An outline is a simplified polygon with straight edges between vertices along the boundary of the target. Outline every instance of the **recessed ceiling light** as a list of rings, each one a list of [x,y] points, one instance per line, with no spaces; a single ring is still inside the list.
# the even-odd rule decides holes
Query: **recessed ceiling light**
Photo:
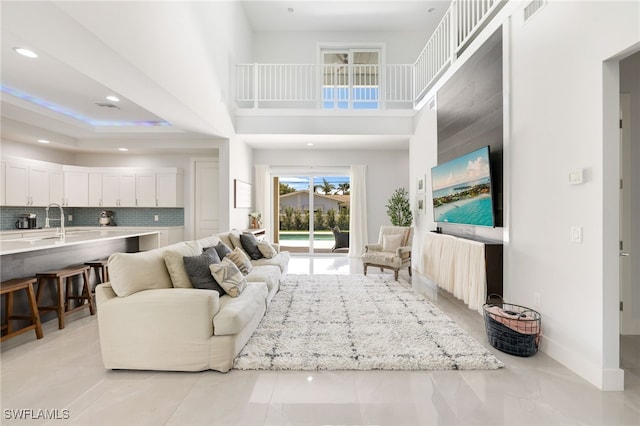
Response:
[[[128,151],[128,148],[120,147],[122,148],[118,148],[118,150],[124,152]]]
[[[119,102],[120,100],[117,96],[111,95],[107,96],[106,95],[106,99],[113,102]]]
[[[49,144],[50,142],[49,140],[43,139],[38,139],[37,142],[44,144]]]
[[[14,47],[14,51],[23,56],[30,58],[37,58],[38,56],[36,53],[29,49],[18,47]]]
[[[429,13],[433,13],[431,12],[435,11],[435,8],[433,7],[430,8],[426,11]]]
[[[313,146],[313,143],[309,142],[308,144],[307,142],[307,146]]]
[[[294,12],[294,8],[290,7],[286,10],[288,10],[288,12],[292,13]]]

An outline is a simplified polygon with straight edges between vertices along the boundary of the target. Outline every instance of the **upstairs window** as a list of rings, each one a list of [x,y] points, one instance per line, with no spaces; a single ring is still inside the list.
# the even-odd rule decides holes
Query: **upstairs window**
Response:
[[[329,49],[321,48],[322,68],[322,101],[324,109],[378,109],[380,105],[380,65],[381,49],[349,48]]]

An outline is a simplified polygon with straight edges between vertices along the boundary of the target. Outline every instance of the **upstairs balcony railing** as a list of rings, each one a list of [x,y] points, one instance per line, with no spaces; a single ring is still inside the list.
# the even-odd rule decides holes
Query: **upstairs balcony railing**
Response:
[[[333,64],[329,65],[315,64],[240,64],[236,66],[236,103],[239,108],[285,108],[339,110],[370,109],[402,109],[415,108],[442,74],[457,58],[479,31],[507,0],[454,0],[415,62],[411,64]]]

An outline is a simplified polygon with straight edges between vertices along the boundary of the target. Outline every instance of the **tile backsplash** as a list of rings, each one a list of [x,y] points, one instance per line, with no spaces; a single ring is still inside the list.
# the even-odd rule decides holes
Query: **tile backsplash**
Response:
[[[159,226],[163,227],[174,226],[184,226],[184,208],[112,208],[115,223],[119,226],[143,226],[148,227]],[[11,230],[16,229],[16,222],[21,214],[32,213],[37,214],[37,227],[44,227],[45,221],[45,207],[20,207],[0,206],[0,230]],[[100,213],[105,208],[91,207],[64,207],[65,226],[99,226]],[[59,218],[59,210],[56,208],[50,208],[50,218]],[[52,221],[51,226],[56,228],[58,221]],[[73,215],[73,221],[68,221],[68,215]],[[157,214],[158,221],[153,220]]]

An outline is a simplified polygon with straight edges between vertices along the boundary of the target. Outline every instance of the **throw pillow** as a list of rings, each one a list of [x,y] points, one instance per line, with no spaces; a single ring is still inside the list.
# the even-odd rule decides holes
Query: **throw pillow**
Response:
[[[210,248],[202,254],[197,256],[184,256],[183,259],[186,271],[194,288],[203,289],[216,290],[221,296],[225,293],[224,289],[218,284],[211,274],[209,267],[212,264],[221,262],[214,248]]]
[[[277,255],[277,251],[275,249],[269,242],[265,240],[260,240],[257,245],[264,258],[270,259],[276,256]]]
[[[258,247],[258,241],[254,234],[250,233],[244,233],[240,235],[240,239],[242,246],[244,250],[249,256],[253,260],[257,260],[263,257],[261,252]]]
[[[393,252],[395,253],[398,248],[401,247],[403,235],[383,235],[383,251],[388,252]]]
[[[163,251],[163,256],[165,264],[171,278],[174,288],[193,288],[189,275],[187,273],[184,265],[183,256],[190,256],[198,254],[198,249],[191,244],[186,243],[182,243],[175,246],[175,248]]]
[[[243,275],[249,274],[253,268],[253,266],[250,261],[246,254],[239,248],[235,248],[235,249],[225,257],[228,258],[236,265]]]
[[[232,229],[228,234],[230,240],[233,246],[232,249],[238,248],[242,249],[242,246],[240,238],[241,232],[236,229]]]
[[[220,242],[214,247],[220,259],[224,259],[232,250],[225,244],[222,242]]]
[[[238,297],[247,286],[247,282],[245,278],[237,267],[229,258],[225,258],[218,264],[211,264],[209,267],[211,274],[229,296],[234,297]]]

